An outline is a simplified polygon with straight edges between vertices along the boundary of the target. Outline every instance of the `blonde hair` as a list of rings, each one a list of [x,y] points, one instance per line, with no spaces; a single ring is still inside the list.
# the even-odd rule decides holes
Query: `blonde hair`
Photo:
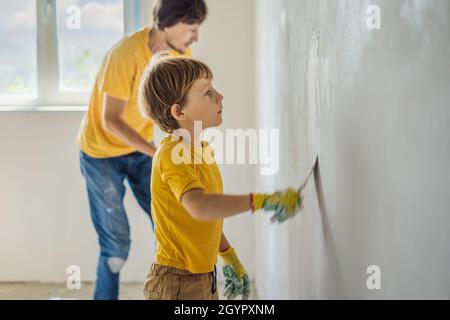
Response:
[[[182,107],[187,103],[187,95],[193,84],[198,79],[214,77],[209,67],[204,63],[195,59],[179,57],[168,57],[167,53],[161,53],[154,56],[151,62],[146,68],[141,79],[138,96],[140,110],[144,117],[149,118],[159,126],[164,132],[171,133],[179,128],[179,124],[172,115],[171,108],[174,104],[178,104]]]

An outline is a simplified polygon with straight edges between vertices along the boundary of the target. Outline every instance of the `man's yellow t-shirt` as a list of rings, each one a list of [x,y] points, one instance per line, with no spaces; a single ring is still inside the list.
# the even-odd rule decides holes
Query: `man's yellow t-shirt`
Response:
[[[98,73],[90,100],[88,112],[86,113],[79,130],[78,139],[81,150],[90,156],[96,158],[104,158],[120,156],[132,153],[136,150],[105,130],[102,125],[103,103],[103,97],[105,93],[115,98],[128,102],[122,117],[127,124],[135,130],[150,143],[153,139],[153,123],[141,115],[137,103],[137,94],[141,77],[145,68],[151,59],[152,53],[148,45],[151,28],[145,28],[139,31],[126,36],[108,52]],[[170,55],[179,56],[177,52],[171,50]],[[184,56],[192,56],[189,49]]]
[[[155,234],[157,242],[156,263],[190,271],[192,273],[207,273],[213,271],[217,259],[222,232],[223,220],[211,221],[202,221],[194,219],[183,206],[180,201],[185,192],[194,189],[204,189],[205,193],[223,194],[222,178],[210,146],[207,142],[203,142],[201,147],[196,147],[181,141],[172,135],[167,135],[161,142],[153,160],[151,184],[152,201],[151,210],[155,228]],[[190,158],[190,161],[183,161]]]

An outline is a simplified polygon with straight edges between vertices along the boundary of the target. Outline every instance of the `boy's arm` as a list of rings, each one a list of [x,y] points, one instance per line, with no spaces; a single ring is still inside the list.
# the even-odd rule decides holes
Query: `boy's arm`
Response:
[[[248,211],[256,212],[262,209],[267,212],[274,212],[271,221],[280,223],[285,221],[296,214],[302,203],[302,197],[300,191],[292,189],[287,189],[283,191],[270,194],[265,194],[233,195],[211,194],[205,193],[203,189],[195,188],[185,192],[181,197],[181,203],[192,216],[196,219],[204,221],[209,221],[220,220],[226,218]]]
[[[219,247],[219,252],[222,253],[226,251],[231,248],[231,245],[225,236],[223,232],[222,231],[222,235]]]
[[[182,196],[181,201],[182,204],[193,217],[199,220],[208,221],[218,220],[230,217],[251,210],[251,202],[250,195],[236,196],[232,195],[212,194],[206,194],[203,189],[194,189],[188,191]]]

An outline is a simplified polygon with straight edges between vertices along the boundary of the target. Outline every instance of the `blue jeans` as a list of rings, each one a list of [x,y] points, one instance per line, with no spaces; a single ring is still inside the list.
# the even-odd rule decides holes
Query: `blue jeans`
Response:
[[[123,156],[103,159],[92,158],[80,150],[80,166],[82,174],[85,177],[92,221],[98,236],[100,251],[97,269],[97,275],[94,299],[99,300],[117,300],[119,295],[119,273],[127,259],[130,247],[130,229],[123,202],[126,189],[124,183],[126,178],[139,204],[149,216],[153,227],[150,209],[151,198],[150,191],[150,181],[152,162],[152,158],[148,156],[138,152]]]

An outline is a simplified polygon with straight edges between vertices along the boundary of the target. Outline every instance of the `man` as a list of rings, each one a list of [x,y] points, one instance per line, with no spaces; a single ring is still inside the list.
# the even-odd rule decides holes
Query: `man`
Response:
[[[150,210],[150,182],[152,158],[156,150],[153,141],[153,124],[141,116],[137,103],[137,92],[142,73],[154,53],[161,51],[168,51],[170,55],[177,56],[181,55],[190,56],[190,45],[198,39],[198,31],[207,14],[207,7],[204,0],[156,0],[153,13],[154,23],[153,28],[147,28],[126,36],[107,53],[97,77],[88,110],[81,124],[79,136],[81,171],[85,178],[92,220],[99,238],[100,250],[94,299],[118,299],[119,289],[119,273],[128,257],[130,245],[130,233],[128,221],[123,202],[125,191],[124,181],[126,178],[138,202],[151,219]]]

